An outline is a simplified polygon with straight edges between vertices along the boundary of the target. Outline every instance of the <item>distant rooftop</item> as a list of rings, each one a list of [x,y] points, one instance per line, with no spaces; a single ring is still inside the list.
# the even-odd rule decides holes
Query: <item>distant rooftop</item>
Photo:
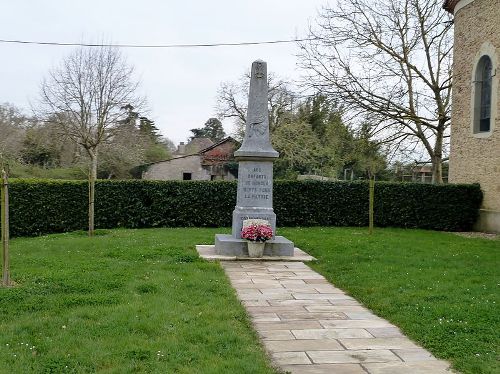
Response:
[[[209,138],[201,137],[203,138],[196,138],[192,139],[189,143],[185,144],[182,141],[177,150],[172,154],[175,156],[180,156],[196,154],[202,150],[211,146],[215,143]]]

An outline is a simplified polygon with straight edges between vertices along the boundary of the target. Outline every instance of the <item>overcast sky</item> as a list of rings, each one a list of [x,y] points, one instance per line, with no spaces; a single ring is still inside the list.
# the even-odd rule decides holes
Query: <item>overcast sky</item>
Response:
[[[10,1],[2,0],[0,4],[0,39],[70,42],[95,41],[104,38],[115,43],[142,44],[182,44],[276,40],[307,36],[307,28],[327,0],[216,0],[210,1],[194,0],[174,1],[170,0],[114,1],[23,0]],[[252,61],[260,58],[268,62],[268,70],[286,78],[298,78],[301,72],[296,69],[296,44],[290,44],[184,49],[122,49],[128,61],[135,67],[150,108],[150,115],[165,136],[177,143],[186,140],[191,128],[201,127],[208,118],[215,115],[216,92],[221,82],[237,80],[250,66]],[[66,47],[6,44],[0,43],[0,102],[9,102],[29,112],[30,102],[36,101],[40,82],[51,66],[58,64],[74,47]],[[229,133],[232,129],[231,123],[227,121],[223,124]]]

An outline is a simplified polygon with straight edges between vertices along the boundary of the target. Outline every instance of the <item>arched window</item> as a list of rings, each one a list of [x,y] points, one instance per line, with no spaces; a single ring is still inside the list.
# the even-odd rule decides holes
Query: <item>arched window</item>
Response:
[[[492,85],[492,62],[489,56],[485,55],[481,57],[478,63],[476,71],[475,107],[474,130],[475,133],[489,132],[491,128]]]

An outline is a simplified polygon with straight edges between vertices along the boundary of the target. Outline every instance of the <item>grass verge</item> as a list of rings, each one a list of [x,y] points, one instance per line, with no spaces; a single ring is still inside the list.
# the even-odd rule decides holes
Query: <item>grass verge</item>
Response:
[[[151,230],[118,230],[102,231],[92,239],[87,238],[85,233],[73,233],[31,238],[16,238],[11,242],[11,273],[18,286],[10,289],[0,289],[0,373],[170,373],[274,373],[263,351],[244,311],[218,264],[199,260],[194,248],[195,244],[213,242],[213,234],[222,230],[202,229],[155,229]]]
[[[298,246],[317,258],[317,262],[310,265],[333,283],[348,292],[380,316],[399,326],[405,334],[429,350],[436,356],[450,361],[455,369],[463,373],[500,373],[498,348],[500,344],[499,279],[499,268],[500,240],[465,238],[449,233],[415,230],[391,229],[377,229],[373,235],[368,235],[367,229],[351,228],[305,228],[301,229],[286,229],[279,231]]]

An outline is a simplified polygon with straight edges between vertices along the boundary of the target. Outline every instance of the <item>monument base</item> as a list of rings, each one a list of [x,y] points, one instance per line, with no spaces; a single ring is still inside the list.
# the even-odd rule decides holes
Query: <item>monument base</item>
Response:
[[[224,234],[215,234],[215,252],[220,255],[235,256],[248,256],[247,240],[234,238],[233,236]],[[294,243],[282,236],[277,236],[273,239],[266,242],[264,250],[264,256],[293,256],[294,252]]]

